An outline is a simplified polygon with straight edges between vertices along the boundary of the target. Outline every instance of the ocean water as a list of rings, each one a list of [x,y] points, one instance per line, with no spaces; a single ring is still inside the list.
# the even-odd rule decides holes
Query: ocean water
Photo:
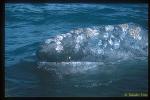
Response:
[[[101,60],[102,64],[95,67],[91,67],[97,64],[89,64],[90,68],[89,70],[86,64],[77,65],[79,72],[73,73],[63,74],[67,67],[71,67],[75,65],[71,65],[69,66],[56,63],[58,69],[61,68],[62,73],[58,73],[58,71],[52,72],[48,71],[47,67],[39,67],[38,63],[41,62],[37,56],[37,52],[42,42],[49,38],[54,37],[61,34],[65,34],[71,31],[71,30],[75,30],[104,25],[105,26],[110,25],[114,26],[116,25],[125,24],[130,25],[131,22],[134,26],[138,25],[145,32],[144,34],[147,38],[148,22],[148,4],[82,4],[78,3],[70,4],[49,4],[45,3],[41,4],[11,4],[7,3],[5,6],[5,96],[7,97],[18,96],[16,97],[33,96],[40,96],[44,97],[59,96],[85,96],[107,97],[114,96],[125,96],[126,93],[147,93],[148,89],[148,62],[147,55],[141,56],[128,57],[124,60],[113,60],[117,57],[114,55],[110,60]],[[92,55],[91,57],[87,58],[89,60],[94,59]],[[144,40],[143,45],[148,44]],[[68,40],[67,42],[69,43],[74,40]],[[54,54],[51,58],[56,58]],[[83,67],[88,70],[82,70]],[[78,62],[81,60],[77,58]],[[126,54],[122,55],[126,57]],[[101,59],[100,57],[95,59]],[[48,66],[49,69],[52,66]]]

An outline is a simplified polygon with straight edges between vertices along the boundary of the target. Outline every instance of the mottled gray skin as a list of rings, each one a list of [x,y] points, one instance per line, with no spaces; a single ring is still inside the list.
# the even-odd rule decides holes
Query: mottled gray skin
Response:
[[[68,32],[69,33],[57,35],[56,37],[52,37],[41,44],[37,52],[37,56],[40,62],[55,62],[82,61],[86,61],[93,62],[119,59],[121,58],[142,57],[147,57],[148,55],[148,37],[147,30],[146,30],[139,26],[132,23],[127,23],[129,24],[112,25],[108,25],[104,26],[104,25],[96,27],[86,28],[82,28]]]

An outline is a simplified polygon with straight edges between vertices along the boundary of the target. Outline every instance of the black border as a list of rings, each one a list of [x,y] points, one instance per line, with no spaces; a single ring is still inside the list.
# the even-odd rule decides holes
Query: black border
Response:
[[[41,3],[45,2],[52,3],[115,3],[113,2],[118,3],[148,3],[149,0],[5,0],[6,3],[26,3],[24,2],[32,3],[30,2]]]
[[[5,69],[4,71],[5,66],[4,68],[5,61],[4,63],[5,59],[4,57],[5,51],[4,47],[5,49],[4,44],[5,35],[4,32],[5,34],[4,25],[5,25],[4,22],[5,19],[4,14],[5,16],[4,12],[5,14],[4,9],[5,7],[3,2],[0,7],[0,13],[1,11],[0,15],[1,13],[0,17],[1,16],[0,22],[1,20],[1,26],[0,27],[1,29],[0,34],[1,32],[1,37],[0,41],[1,41],[0,45],[1,47],[0,52],[1,56],[0,54],[1,59],[1,63],[0,72],[1,70],[0,75],[1,76],[0,79],[1,79],[0,84],[1,88],[0,86],[0,100],[1,98],[4,99],[4,94],[5,90],[4,92],[5,86],[5,71],[4,73]]]
[[[3,2],[0,5],[1,21],[0,19],[1,23],[1,27],[0,25],[1,31],[1,40],[0,38],[1,44],[0,43],[1,47],[1,50],[0,48],[1,56],[0,54],[1,58],[0,75],[1,76],[0,80],[1,78],[0,84],[1,88],[0,86],[0,100],[10,99],[15,100],[21,100],[38,99],[42,99],[40,100],[47,99],[120,99],[118,100],[123,99],[147,99],[149,98],[149,94],[148,97],[124,97],[126,98],[122,97],[116,97],[118,98],[112,97],[73,97],[75,98],[71,97],[5,97],[5,44],[4,46],[5,42],[5,3],[148,3],[149,0],[4,0],[6,1],[2,0],[1,1]],[[150,24],[149,21],[150,17],[148,15],[148,25],[150,28]],[[149,5],[149,3],[148,6],[148,10],[150,13]],[[148,55],[148,60],[150,60],[149,57],[149,52]],[[148,72],[148,79],[150,78]],[[148,88],[148,95],[149,93],[149,86]],[[149,85],[149,79],[148,81],[148,87]],[[148,32],[150,34],[149,29]],[[149,63],[148,61],[148,65],[149,67]],[[148,71],[149,73],[149,69],[148,67]],[[148,35],[149,38],[150,36],[150,35]],[[149,44],[148,46],[149,49]],[[150,50],[148,50],[149,51],[150,53]],[[147,42],[149,43],[149,41]]]

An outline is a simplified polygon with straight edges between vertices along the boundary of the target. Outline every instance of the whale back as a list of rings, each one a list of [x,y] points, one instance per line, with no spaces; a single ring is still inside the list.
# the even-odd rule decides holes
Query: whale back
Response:
[[[95,26],[87,28],[80,28],[75,30],[71,30],[70,32],[64,34],[60,34],[45,40],[40,46],[37,52],[37,56],[39,60],[40,61],[55,62],[82,61],[88,61],[92,62],[103,61],[111,59],[116,59],[132,57],[147,57],[148,53],[148,41],[147,30],[133,23],[126,23],[128,24],[111,25],[107,25]]]

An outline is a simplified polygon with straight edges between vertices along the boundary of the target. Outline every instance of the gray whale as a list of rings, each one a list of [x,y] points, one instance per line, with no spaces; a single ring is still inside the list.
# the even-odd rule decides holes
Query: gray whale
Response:
[[[70,32],[63,34],[56,35],[55,37],[51,37],[47,39],[42,43],[37,51],[37,55],[39,63],[40,68],[46,68],[47,71],[49,67],[50,69],[54,65],[57,69],[61,66],[70,66],[65,68],[73,68],[71,69],[74,70],[75,67],[77,71],[73,71],[76,72],[81,71],[82,67],[81,66],[86,66],[86,68],[83,68],[83,70],[86,70],[92,68],[90,64],[101,65],[101,63],[107,61],[107,62],[112,61],[116,61],[121,59],[125,59],[139,57],[147,57],[148,55],[148,37],[147,30],[133,23],[125,23],[127,24],[111,25],[107,25],[95,26],[87,28],[80,28],[75,30],[71,30]],[[80,65],[81,68],[78,69],[76,67],[79,67]],[[70,72],[73,72],[72,70],[70,69]]]

